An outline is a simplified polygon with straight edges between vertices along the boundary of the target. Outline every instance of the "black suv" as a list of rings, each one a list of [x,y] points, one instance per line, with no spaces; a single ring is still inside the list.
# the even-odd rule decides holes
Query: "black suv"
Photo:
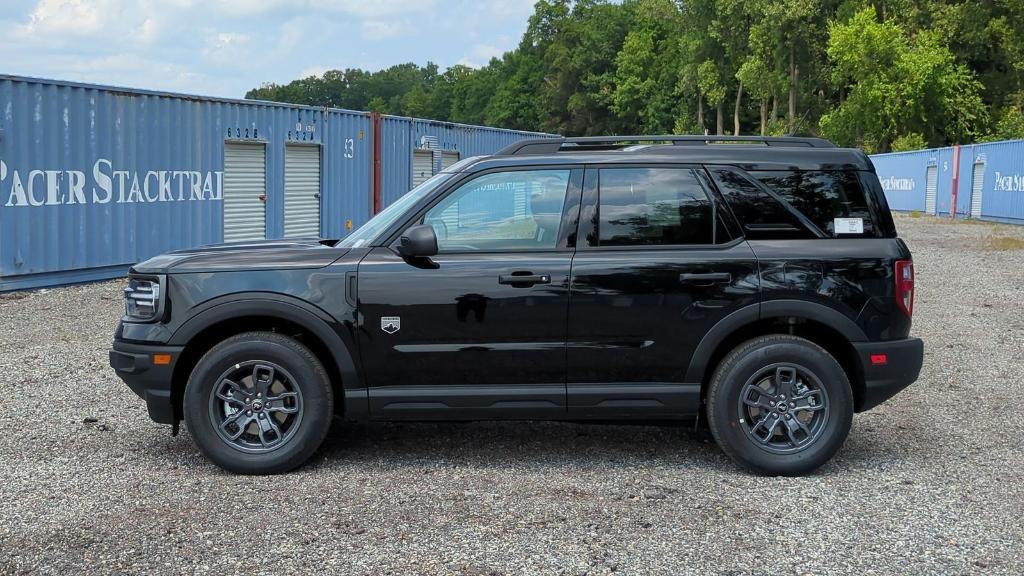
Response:
[[[434,176],[340,241],[311,239],[225,244],[161,255],[133,267],[125,290],[126,312],[117,330],[109,361],[120,377],[146,401],[151,419],[177,427],[183,418],[201,451],[222,468],[241,473],[281,473],[304,463],[321,444],[335,415],[355,421],[525,419],[705,422],[723,450],[738,463],[757,473],[793,475],[809,472],[832,458],[848,435],[853,413],[870,409],[916,380],[922,364],[923,343],[910,336],[915,277],[910,252],[898,236],[875,170],[866,154],[811,138],[637,136],[526,140],[491,156],[466,159]]]

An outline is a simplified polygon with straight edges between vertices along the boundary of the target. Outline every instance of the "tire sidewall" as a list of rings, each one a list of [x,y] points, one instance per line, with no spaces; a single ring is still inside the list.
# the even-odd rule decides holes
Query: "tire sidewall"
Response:
[[[847,376],[839,364],[824,350],[810,342],[793,337],[784,341],[765,342],[761,345],[741,346],[737,355],[728,357],[714,378],[709,394],[709,420],[716,439],[726,452],[752,471],[771,475],[797,475],[816,469],[832,458],[845,441],[852,423],[853,397]],[[779,454],[766,451],[755,443],[744,430],[738,407],[741,392],[746,382],[765,367],[781,362],[795,364],[814,374],[820,381],[828,398],[828,419],[820,436],[808,448],[789,454]]]
[[[246,474],[269,474],[287,471],[301,464],[310,457],[320,445],[329,427],[333,412],[333,402],[330,385],[322,367],[311,354],[294,341],[280,341],[284,338],[267,339],[254,336],[230,339],[214,347],[198,362],[189,379],[184,396],[184,413],[186,424],[198,447],[210,460],[229,471]],[[297,381],[293,383],[301,391],[303,411],[302,418],[295,433],[280,447],[266,453],[247,453],[233,447],[220,437],[211,421],[209,405],[217,379],[235,364],[252,360],[272,362],[285,368]]]

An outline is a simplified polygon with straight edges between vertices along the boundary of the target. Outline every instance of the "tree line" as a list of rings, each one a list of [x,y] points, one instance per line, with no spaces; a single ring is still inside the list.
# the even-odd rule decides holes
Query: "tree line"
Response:
[[[336,107],[569,135],[599,135],[637,133],[701,133],[747,135],[820,135],[845,146],[858,146],[873,153],[988,140],[1024,138],[1024,0],[625,0],[619,4],[600,0],[539,0],[518,47],[478,69],[457,64],[443,71],[436,65],[401,64],[375,72],[357,69],[335,70],[282,85],[267,84],[246,93],[247,98]]]

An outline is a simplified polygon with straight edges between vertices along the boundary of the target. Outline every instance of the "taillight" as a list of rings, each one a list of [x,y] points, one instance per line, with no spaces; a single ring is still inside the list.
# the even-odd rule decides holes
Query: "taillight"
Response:
[[[914,298],[914,269],[912,260],[899,260],[895,262],[895,285],[897,302],[902,310],[908,317],[912,317]]]

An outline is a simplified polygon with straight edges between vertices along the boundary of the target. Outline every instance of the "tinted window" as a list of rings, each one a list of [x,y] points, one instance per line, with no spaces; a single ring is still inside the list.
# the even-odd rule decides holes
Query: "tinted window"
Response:
[[[727,169],[710,169],[712,178],[735,215],[743,227],[746,238],[753,239],[809,238],[813,236],[800,221],[763,187],[740,172]]]
[[[714,242],[714,213],[708,197],[692,170],[653,168],[623,168],[619,169],[600,169],[599,174],[599,246],[710,244]]]
[[[561,216],[570,177],[570,170],[536,170],[532,171],[516,171],[487,174],[474,179],[452,192],[425,215],[424,223],[432,226],[437,234],[439,251],[507,250],[512,249],[550,249],[556,247]]]
[[[842,237],[871,236],[875,235],[873,218],[867,204],[857,173],[853,171],[763,171],[751,173],[797,209],[829,236],[836,236],[835,218],[859,220],[863,233],[844,232],[837,235]]]

